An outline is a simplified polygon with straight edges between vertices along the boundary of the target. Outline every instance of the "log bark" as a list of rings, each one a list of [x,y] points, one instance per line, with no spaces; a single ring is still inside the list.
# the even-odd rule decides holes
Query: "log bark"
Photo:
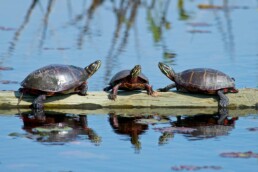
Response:
[[[158,92],[156,97],[148,96],[145,91],[119,92],[118,96],[116,101],[108,100],[108,93],[101,91],[97,91],[95,92],[88,92],[88,96],[80,96],[76,94],[66,95],[59,95],[51,97],[47,97],[47,99],[44,104],[46,108],[70,108],[89,109],[112,108],[122,108],[120,109],[129,108],[198,108],[209,107],[218,108],[218,97],[215,95],[193,94],[185,93],[181,93],[176,91],[170,92]],[[258,108],[258,89],[249,88],[239,89],[239,93],[230,93],[226,94],[229,99],[230,103],[228,107],[229,109],[240,108]],[[35,97],[29,95],[25,95],[24,94],[19,106],[16,105],[21,94],[17,91],[0,91],[0,109],[7,108],[28,108],[31,103]]]

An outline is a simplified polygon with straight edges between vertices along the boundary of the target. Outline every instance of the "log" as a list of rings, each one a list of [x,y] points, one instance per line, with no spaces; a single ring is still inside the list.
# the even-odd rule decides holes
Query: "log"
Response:
[[[47,99],[44,104],[46,108],[70,108],[89,109],[112,108],[177,108],[198,108],[209,107],[218,108],[218,97],[213,95],[195,94],[183,93],[175,91],[167,92],[158,92],[156,97],[148,96],[145,91],[123,91],[119,92],[118,96],[116,101],[108,100],[108,93],[101,91],[96,91],[94,92],[88,92],[88,96],[80,96],[76,94],[63,95],[59,95],[51,97],[47,97]],[[240,89],[238,93],[228,93],[227,96],[229,99],[230,103],[228,107],[229,109],[240,108],[258,108],[258,89],[250,88],[243,88],[245,89]],[[0,109],[7,108],[18,108],[17,104],[20,94],[18,91],[0,91]],[[23,95],[22,99],[19,106],[21,108],[28,108],[31,103],[35,97],[28,95]]]

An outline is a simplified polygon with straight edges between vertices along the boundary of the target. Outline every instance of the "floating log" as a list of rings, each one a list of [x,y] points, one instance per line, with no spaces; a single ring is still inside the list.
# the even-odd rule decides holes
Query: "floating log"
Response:
[[[88,92],[88,96],[80,96],[76,94],[64,95],[59,95],[51,97],[47,97],[47,99],[44,104],[45,104],[45,108],[66,108],[89,109],[114,108],[179,108],[189,108],[218,107],[218,96],[211,95],[183,93],[175,91],[167,92],[158,92],[156,97],[148,96],[145,91],[135,91],[131,92],[123,91],[119,92],[116,101],[110,100],[108,98],[108,93],[101,91],[97,91],[95,92]],[[229,99],[230,103],[228,107],[229,109],[240,108],[258,108],[258,89],[249,88],[239,89],[239,93],[228,93],[227,96]],[[20,94],[18,91],[0,91],[0,109],[7,108],[18,108],[17,104]],[[22,99],[19,106],[21,108],[28,108],[31,103],[35,97],[28,95],[23,95]]]

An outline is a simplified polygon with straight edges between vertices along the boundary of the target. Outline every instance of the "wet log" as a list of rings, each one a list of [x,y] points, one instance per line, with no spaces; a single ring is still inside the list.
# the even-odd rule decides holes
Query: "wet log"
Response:
[[[168,92],[158,92],[156,97],[148,96],[145,91],[137,91],[129,92],[121,91],[118,95],[116,101],[108,100],[108,93],[101,91],[97,91],[95,92],[88,92],[88,96],[80,96],[76,94],[64,95],[59,95],[51,97],[47,97],[47,99],[45,102],[45,108],[66,108],[89,109],[112,108],[180,108],[193,108],[214,107],[218,107],[218,97],[213,95],[193,94],[185,93],[181,93],[176,91]],[[227,96],[229,99],[230,103],[228,107],[232,109],[237,108],[258,108],[258,89],[250,88],[239,89],[239,93],[228,93]],[[17,103],[20,96],[20,93],[16,91],[0,91],[0,109],[7,108],[18,108]],[[22,99],[19,106],[21,108],[28,108],[31,103],[35,97],[28,95],[23,95]]]

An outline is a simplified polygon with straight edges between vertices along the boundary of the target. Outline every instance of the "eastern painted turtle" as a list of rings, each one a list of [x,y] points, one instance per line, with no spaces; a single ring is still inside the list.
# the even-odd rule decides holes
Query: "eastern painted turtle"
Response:
[[[99,68],[101,65],[101,61],[97,60],[88,66],[84,68],[78,67],[71,65],[63,65],[59,64],[49,65],[36,70],[29,74],[21,83],[22,88],[18,89],[22,93],[18,105],[23,94],[27,94],[38,95],[38,96],[33,102],[31,106],[33,108],[43,108],[43,102],[46,98],[46,96],[52,96],[58,93],[65,94],[73,93],[77,93],[80,95],[86,95],[88,87],[86,80],[92,76]]]
[[[236,93],[239,91],[235,88],[235,84],[234,79],[222,72],[214,69],[206,68],[199,68],[189,69],[179,73],[175,73],[173,69],[167,65],[163,63],[160,62],[159,65],[158,65],[162,73],[166,75],[170,80],[174,81],[174,83],[167,86],[167,87],[159,89],[159,91],[161,91],[165,92],[172,88],[176,87],[178,91],[187,92],[199,93],[210,94],[217,94],[220,98],[219,102],[219,106],[224,107],[225,107],[229,104],[229,100],[225,95],[224,93],[229,93],[227,92]]]
[[[147,90],[147,94],[150,95],[154,96],[154,92],[152,88],[153,87],[149,85],[149,81],[147,77],[143,74],[141,72],[141,67],[140,65],[136,65],[132,70],[123,70],[114,75],[109,84],[110,85],[105,88],[104,87],[104,91],[108,91],[111,89],[112,89],[112,93],[109,95],[109,99],[114,100],[116,99],[118,90]]]

